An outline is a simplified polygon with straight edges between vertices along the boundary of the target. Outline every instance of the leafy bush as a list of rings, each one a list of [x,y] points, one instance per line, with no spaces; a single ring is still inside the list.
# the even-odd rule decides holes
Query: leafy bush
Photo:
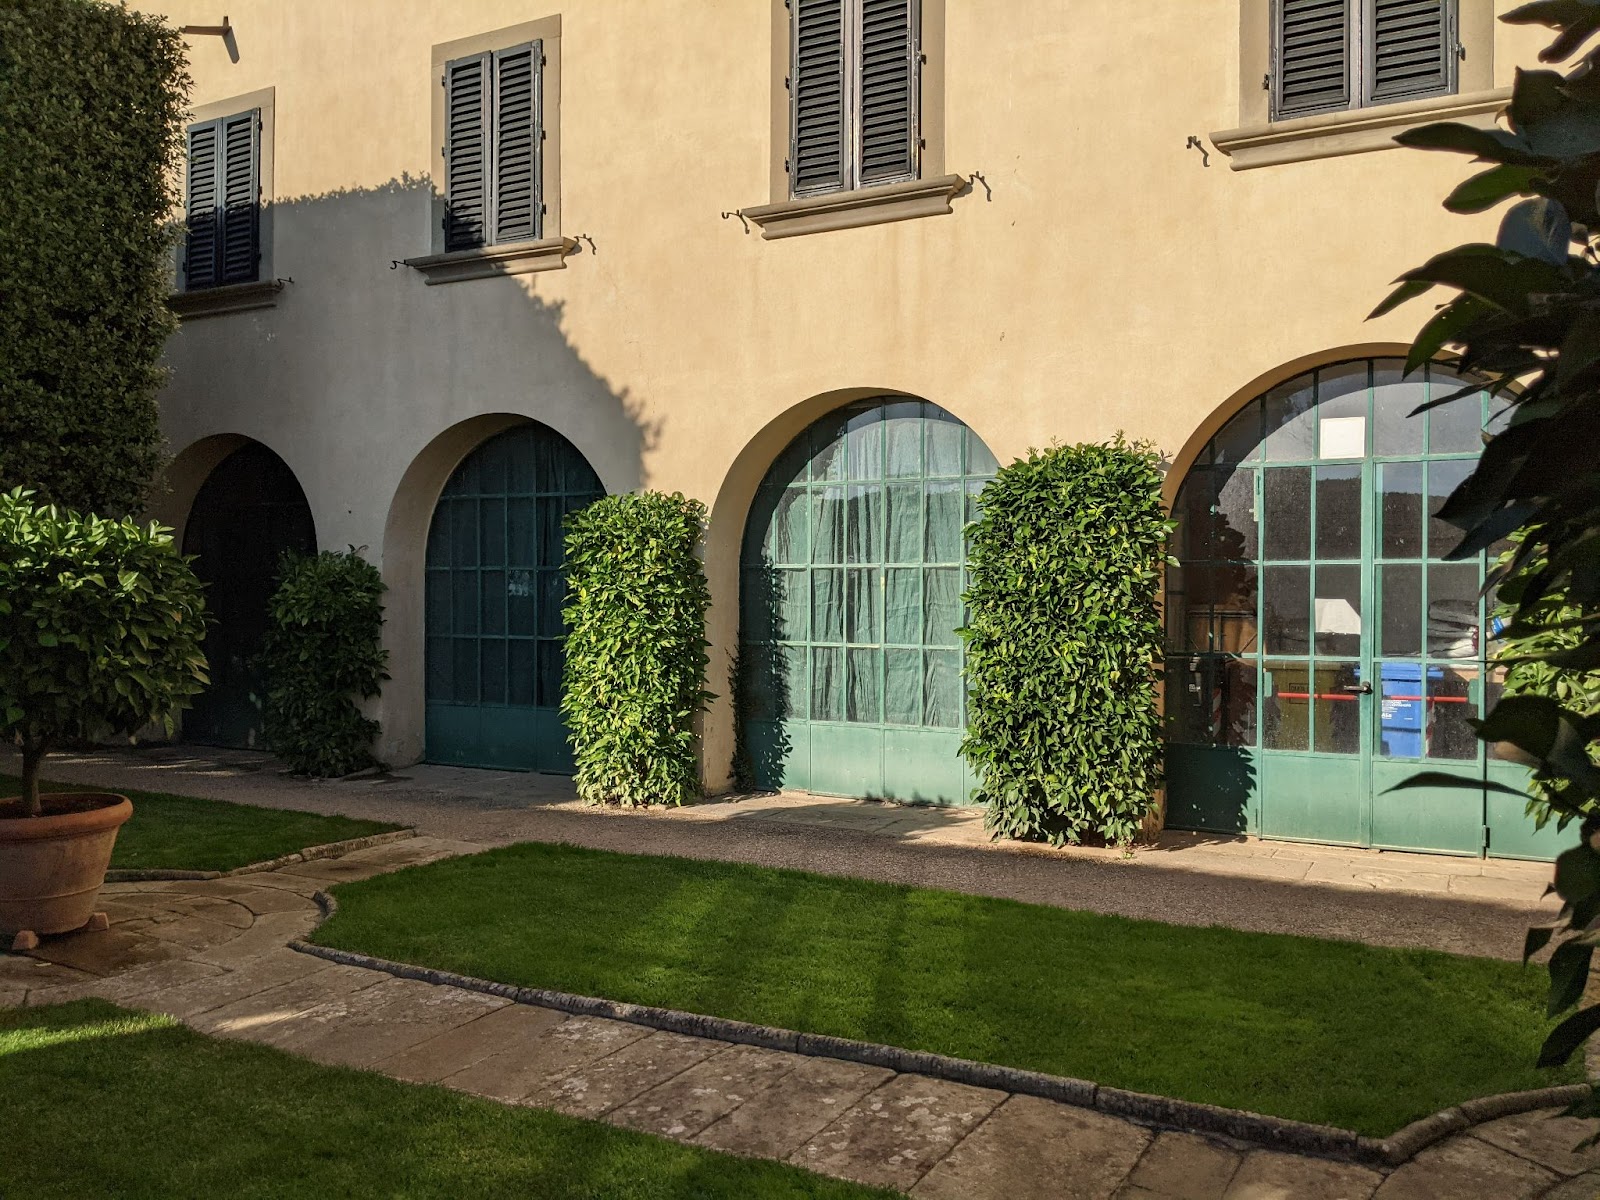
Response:
[[[1587,717],[1600,713],[1600,671],[1563,667],[1550,660],[1582,645],[1582,632],[1571,623],[1581,615],[1580,609],[1567,602],[1564,589],[1544,594],[1532,609],[1513,648],[1502,655],[1505,671],[1504,696],[1545,696],[1570,712]],[[1540,829],[1570,801],[1587,812],[1595,810],[1595,798],[1571,795],[1570,780],[1560,775],[1536,774],[1530,779],[1528,811]],[[1544,561],[1535,558],[1522,570],[1502,580],[1497,588],[1498,602],[1494,615],[1504,624],[1512,627],[1523,596]],[[1600,761],[1600,744],[1591,743],[1588,749],[1591,760]],[[1514,552],[1507,551],[1499,565],[1509,566]],[[1525,539],[1520,533],[1513,540],[1518,543]]]
[[[76,514],[35,503],[31,494],[19,488],[0,496],[0,736],[21,746],[27,812],[39,814],[38,771],[45,753],[62,742],[131,732],[155,720],[171,731],[174,716],[208,681],[200,645],[204,635],[202,586],[163,528]]]
[[[169,309],[171,231],[165,224],[180,198],[182,123],[189,85],[181,36],[160,19],[97,0],[8,0],[0,6],[0,260],[0,328],[7,332],[0,360],[0,485],[33,487],[42,499],[71,509],[118,516],[139,511],[161,455],[156,395],[165,377],[159,359],[175,324]]]
[[[971,528],[966,667],[970,691],[968,733],[961,750],[980,776],[979,798],[987,805],[986,826],[997,835],[1062,843],[1094,834],[1116,843],[1130,841],[1154,806],[1162,754],[1155,684],[1162,635],[1156,598],[1170,523],[1162,511],[1159,461],[1150,446],[1119,437],[1111,442],[1038,450],[1002,469],[981,495],[981,519]]]
[[[613,801],[630,806],[661,802],[678,804],[700,795],[695,720],[712,696],[704,687],[707,663],[705,623],[710,591],[696,551],[706,518],[705,505],[679,494],[647,493],[608,496],[567,517],[566,554],[569,594],[562,710],[571,731],[579,795],[593,803]]]
[[[258,661],[264,682],[263,729],[266,744],[296,772],[322,777],[341,776],[374,764],[371,747],[379,731],[378,723],[363,716],[354,698],[367,699],[377,695],[386,675],[387,652],[381,647],[384,585],[378,571],[353,547],[345,552],[325,551],[315,555],[285,554],[278,585],[268,607],[269,624]]]

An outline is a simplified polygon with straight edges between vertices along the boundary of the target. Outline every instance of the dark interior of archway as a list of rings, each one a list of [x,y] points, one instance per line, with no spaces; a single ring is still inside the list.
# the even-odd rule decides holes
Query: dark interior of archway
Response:
[[[210,665],[210,685],[184,717],[184,739],[199,744],[241,748],[261,745],[260,685],[252,664],[267,625],[267,609],[284,551],[315,552],[316,540],[312,515],[304,494],[288,465],[268,448],[254,442],[234,452],[212,471],[196,498],[185,531],[183,552],[197,557],[193,569],[207,586],[206,603],[211,624],[203,647]]]

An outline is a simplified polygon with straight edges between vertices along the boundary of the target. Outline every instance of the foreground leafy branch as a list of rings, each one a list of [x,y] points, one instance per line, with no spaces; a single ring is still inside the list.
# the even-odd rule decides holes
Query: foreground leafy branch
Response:
[[[1584,678],[1600,667],[1600,242],[1600,47],[1583,52],[1566,74],[1550,69],[1518,70],[1506,128],[1482,129],[1454,123],[1429,124],[1396,139],[1411,147],[1469,154],[1488,167],[1456,188],[1444,204],[1454,212],[1477,213],[1511,199],[1494,242],[1461,245],[1404,274],[1375,317],[1440,285],[1458,292],[1422,328],[1409,355],[1408,372],[1437,357],[1481,380],[1508,407],[1504,425],[1489,437],[1476,469],[1449,498],[1439,515],[1466,532],[1452,559],[1470,558],[1523,531],[1488,577],[1512,611],[1502,662],[1546,664],[1552,670]],[[1529,931],[1525,959],[1556,943],[1550,961],[1549,1015],[1569,1014],[1547,1037],[1539,1061],[1547,1066],[1566,1062],[1600,1026],[1600,1005],[1582,1006],[1600,919],[1600,770],[1591,759],[1600,721],[1581,696],[1551,692],[1507,695],[1476,725],[1478,736],[1534,767],[1536,794],[1562,829],[1577,823],[1581,840],[1557,859],[1553,888],[1564,903],[1558,921]],[[1545,25],[1558,33],[1540,60],[1559,63],[1579,54],[1600,32],[1600,0],[1537,0],[1503,16],[1508,23]],[[1426,772],[1405,786],[1462,786]],[[1432,404],[1449,403],[1481,388],[1475,383]],[[1593,1096],[1579,1110],[1600,1115]]]

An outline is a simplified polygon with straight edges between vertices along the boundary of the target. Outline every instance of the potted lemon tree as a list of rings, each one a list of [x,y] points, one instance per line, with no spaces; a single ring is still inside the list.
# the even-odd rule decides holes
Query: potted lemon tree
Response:
[[[65,743],[136,731],[154,722],[171,730],[174,717],[206,683],[202,587],[162,527],[82,515],[35,503],[33,494],[19,488],[0,495],[0,735],[22,752],[22,795],[0,800],[0,932],[16,950],[32,949],[41,936],[105,923],[94,909],[119,827],[133,814],[130,801],[119,795],[90,792],[40,792],[41,767],[47,753]]]

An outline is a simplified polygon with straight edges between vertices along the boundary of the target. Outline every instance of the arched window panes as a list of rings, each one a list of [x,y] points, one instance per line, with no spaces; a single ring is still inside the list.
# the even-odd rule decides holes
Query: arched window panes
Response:
[[[578,450],[554,430],[532,423],[512,428],[486,441],[460,464],[447,483],[436,507],[427,543],[426,614],[427,757],[432,761],[516,769],[571,770],[571,757],[560,713],[565,586],[563,518],[605,493],[597,476]]]
[[[1466,851],[1477,848],[1489,824],[1444,796],[1397,800],[1387,789],[1423,766],[1482,777],[1484,754],[1468,723],[1494,695],[1487,673],[1482,589],[1487,556],[1446,562],[1461,534],[1437,515],[1447,496],[1473,468],[1492,412],[1484,391],[1413,415],[1419,407],[1470,384],[1437,366],[1403,378],[1401,359],[1336,363],[1287,381],[1247,405],[1216,434],[1186,476],[1175,499],[1176,532],[1166,594],[1166,708],[1169,744],[1169,820],[1174,826],[1261,832],[1270,836]]]
[[[965,524],[976,517],[976,496],[998,465],[980,439],[949,413],[922,400],[898,399],[855,403],[816,422],[781,454],[758,489],[746,529],[741,572],[742,707],[759,782],[766,786],[952,802],[965,799],[965,769],[953,755],[965,722],[961,643],[956,631],[964,622]]]

